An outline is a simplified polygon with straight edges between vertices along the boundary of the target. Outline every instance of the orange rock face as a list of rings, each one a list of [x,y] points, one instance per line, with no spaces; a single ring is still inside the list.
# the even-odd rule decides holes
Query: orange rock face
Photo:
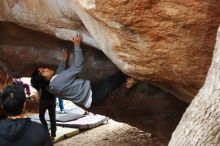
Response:
[[[103,51],[105,54],[117,67],[128,75],[136,79],[149,82],[158,86],[170,92],[177,97],[181,99],[189,102],[199,90],[203,83],[207,72],[210,65],[215,42],[215,38],[220,19],[220,13],[219,9],[220,1],[215,1],[209,0],[205,1],[190,0],[192,1],[184,0],[167,1],[161,0],[135,0],[131,1],[125,0],[89,0],[67,1],[60,1],[56,3],[49,0],[42,2],[31,2],[27,0],[21,1],[3,0],[0,4],[0,20],[14,22],[25,27],[48,33],[62,39],[70,40],[72,35],[79,30],[82,32],[86,39],[85,43],[89,45],[94,46]]]
[[[211,61],[217,28],[219,24],[220,13],[216,6],[220,4],[220,2],[206,1],[207,2],[189,1],[163,1],[159,0],[155,1],[143,0],[138,0],[130,2],[126,0],[122,1],[112,0],[114,1],[108,1],[98,0],[96,3],[96,8],[88,10],[89,14],[98,19],[100,24],[104,24],[109,30],[117,35],[119,42],[115,41],[112,42],[112,49],[117,55],[118,62],[124,62],[118,65],[125,72],[135,78],[149,81],[171,92],[178,97],[186,101],[190,101],[197,92],[203,83],[205,77]],[[85,17],[81,14],[81,20]]]

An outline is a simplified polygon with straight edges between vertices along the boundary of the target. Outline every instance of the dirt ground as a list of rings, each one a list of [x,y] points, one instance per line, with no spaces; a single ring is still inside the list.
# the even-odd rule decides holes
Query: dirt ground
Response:
[[[159,139],[155,138],[149,133],[140,130],[136,128],[123,123],[119,123],[115,121],[111,120],[110,119],[108,123],[93,129],[85,131],[79,131],[81,132],[77,135],[71,138],[62,141],[55,144],[54,146],[73,146],[71,145],[78,146],[165,146],[168,144],[167,143]]]

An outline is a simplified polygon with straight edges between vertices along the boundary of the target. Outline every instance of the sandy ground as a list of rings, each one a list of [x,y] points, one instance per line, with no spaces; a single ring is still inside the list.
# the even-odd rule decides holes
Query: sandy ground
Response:
[[[85,131],[79,131],[81,132],[77,135],[71,138],[62,141],[55,144],[55,146],[73,146],[71,145],[78,146],[165,146],[168,144],[161,140],[153,137],[148,133],[140,130],[134,127],[132,127],[126,124],[117,122],[110,119],[108,123],[93,129]]]

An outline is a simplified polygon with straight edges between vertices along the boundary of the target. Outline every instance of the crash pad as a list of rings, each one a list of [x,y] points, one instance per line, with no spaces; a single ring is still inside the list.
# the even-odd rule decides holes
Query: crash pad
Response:
[[[79,133],[79,129],[74,128],[70,128],[57,126],[56,136],[54,140],[53,139],[53,143],[54,143],[58,142],[67,138],[69,138]]]
[[[64,127],[69,127],[83,129],[90,129],[98,126],[108,121],[110,119],[107,117],[102,115],[94,114],[96,115],[90,114],[89,115],[85,115],[84,117],[71,121],[67,122],[57,122],[56,121],[57,125]]]
[[[67,114],[64,114],[56,118],[56,121],[61,122],[66,122],[71,121],[84,117],[84,115],[80,114],[71,113]]]

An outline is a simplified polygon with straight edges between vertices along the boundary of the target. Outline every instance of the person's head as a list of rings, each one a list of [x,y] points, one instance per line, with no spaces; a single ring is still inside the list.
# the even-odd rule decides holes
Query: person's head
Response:
[[[25,95],[24,90],[21,86],[17,85],[8,85],[3,91],[0,96],[1,102],[2,107],[5,112],[8,116],[16,116],[22,114],[22,113],[26,99]]]
[[[48,81],[51,79],[54,74],[54,71],[52,69],[45,67],[39,67],[38,70],[39,74],[42,76]]]
[[[31,79],[31,84],[35,89],[39,90],[46,87],[47,86],[48,86],[50,80],[54,74],[54,71],[51,69],[44,67],[46,68],[42,67],[39,67],[41,68],[37,68],[32,74]]]

